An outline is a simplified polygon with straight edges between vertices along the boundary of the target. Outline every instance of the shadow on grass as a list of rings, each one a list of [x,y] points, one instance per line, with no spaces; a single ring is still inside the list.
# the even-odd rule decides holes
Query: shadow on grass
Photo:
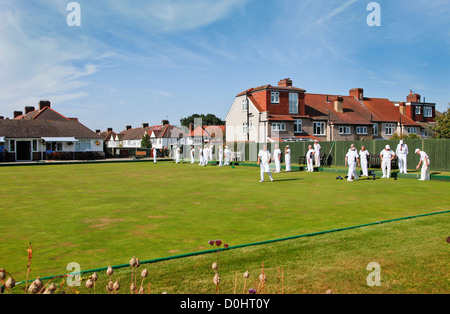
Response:
[[[288,181],[296,181],[305,180],[302,178],[293,178],[291,179],[273,179],[275,180],[271,183],[281,182]]]

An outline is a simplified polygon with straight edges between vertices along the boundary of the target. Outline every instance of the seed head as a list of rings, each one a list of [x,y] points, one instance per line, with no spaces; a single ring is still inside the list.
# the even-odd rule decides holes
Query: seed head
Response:
[[[220,277],[219,274],[216,273],[214,277],[214,281],[213,279],[215,285],[219,285],[220,281]]]
[[[0,269],[0,280],[4,280],[6,277],[6,273],[5,269]]]
[[[113,268],[110,266],[108,267],[106,272],[108,276],[112,276],[114,272]]]
[[[248,279],[250,275],[248,271],[246,271],[243,276],[245,279]]]
[[[15,287],[16,283],[13,277],[9,277],[6,282],[5,285],[6,289],[11,289]]]
[[[213,262],[212,268],[213,270],[217,270],[218,268],[218,266],[216,262],[214,264]]]
[[[120,290],[120,283],[117,281],[116,281],[113,286],[113,289],[116,291]]]
[[[145,269],[141,272],[141,276],[143,279],[147,278],[148,275],[148,271],[149,270]]]
[[[88,279],[86,283],[86,288],[90,289],[92,288],[94,283],[92,279]]]
[[[94,273],[91,277],[92,281],[95,282],[98,280],[98,276],[97,273]]]

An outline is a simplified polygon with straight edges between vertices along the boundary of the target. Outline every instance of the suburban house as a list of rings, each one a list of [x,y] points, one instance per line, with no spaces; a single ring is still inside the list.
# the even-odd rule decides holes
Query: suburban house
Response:
[[[217,126],[198,126],[190,131],[189,136],[186,141],[186,145],[203,145],[206,143],[226,143],[225,132],[225,125],[219,125]]]
[[[435,124],[435,119],[438,114],[435,103],[428,103],[424,100],[422,103],[420,94],[411,92],[407,97],[405,102],[396,102],[394,103],[402,115],[405,115],[418,124],[421,128],[417,128],[411,127],[407,133],[414,133],[422,136],[423,137],[428,137],[426,132],[429,126]]]
[[[370,140],[380,138],[388,138],[397,133],[405,134],[417,132],[423,128],[418,122],[406,114],[402,113],[394,103],[387,99],[366,97],[362,88],[351,89],[348,96],[324,94],[315,94],[307,93],[304,89],[293,87],[292,80],[287,78],[280,81],[277,86],[267,85],[249,89],[237,95],[226,119],[226,136],[228,141],[243,142],[274,142],[323,141],[345,141]]]
[[[103,145],[103,138],[89,129],[79,122],[77,118],[67,118],[51,108],[51,103],[48,101],[41,101],[37,110],[33,107],[26,107],[24,111],[15,111],[13,119],[6,119],[0,116],[0,137],[3,138],[7,152],[6,160],[11,162],[18,161],[61,160],[75,160],[98,159],[104,158]]]

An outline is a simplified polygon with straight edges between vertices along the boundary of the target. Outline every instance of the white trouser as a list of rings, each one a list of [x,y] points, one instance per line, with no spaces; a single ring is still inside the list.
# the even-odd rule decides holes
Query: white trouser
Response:
[[[291,171],[291,158],[290,156],[286,156],[285,162],[286,164],[286,171]]]
[[[276,159],[275,162],[276,169],[275,172],[278,173],[281,171],[281,164],[279,159]]]
[[[391,160],[387,161],[382,161],[382,167],[383,177],[386,178],[390,178],[391,170]]]
[[[313,163],[313,159],[309,159],[308,157],[307,162],[307,171],[309,172],[313,172],[314,170]]]
[[[368,162],[366,161],[361,161],[361,165],[363,174],[362,175],[364,176],[368,176]]]
[[[200,155],[199,158],[199,165],[203,165],[203,156]]]
[[[352,163],[348,163],[349,170],[348,171],[348,179],[349,181],[352,180],[353,176],[356,180],[357,178],[357,176],[355,171],[356,169],[356,163],[354,162]]]
[[[223,158],[219,157],[219,166],[223,166]]]
[[[407,173],[407,155],[405,154],[399,154],[398,156],[398,160],[399,172],[402,173]]]
[[[195,159],[194,156],[191,156],[191,164],[194,164],[195,163]]]
[[[273,180],[272,175],[270,170],[270,166],[267,162],[267,164],[262,164],[261,162],[260,166],[261,176],[261,181],[264,181],[264,174],[267,173],[272,181],[272,178]]]
[[[419,180],[425,181],[429,181],[430,179],[430,165],[426,166],[425,163],[424,163],[421,169],[421,179]]]
[[[315,162],[316,167],[320,167],[321,166],[320,161],[320,152],[316,152],[314,156]]]

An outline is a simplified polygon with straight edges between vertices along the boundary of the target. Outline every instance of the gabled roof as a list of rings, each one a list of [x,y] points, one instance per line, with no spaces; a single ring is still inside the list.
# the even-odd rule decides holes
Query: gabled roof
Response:
[[[66,137],[74,137],[78,139],[91,139],[102,140],[103,138],[82,124],[77,121],[65,120],[67,121],[47,121],[36,119],[38,120],[0,120],[0,134],[7,138],[31,138],[38,139],[44,137],[57,137],[61,138]]]
[[[119,135],[120,140],[141,140],[142,138],[145,134],[146,132],[150,137],[154,131],[157,132],[162,129],[162,126],[158,125],[159,126],[154,126],[143,128],[141,127],[122,131]]]
[[[67,121],[71,119],[69,119],[57,112],[50,107],[43,107],[45,108],[33,111],[32,111],[27,114],[22,115],[15,118],[14,120],[38,120],[36,119],[51,121]]]

